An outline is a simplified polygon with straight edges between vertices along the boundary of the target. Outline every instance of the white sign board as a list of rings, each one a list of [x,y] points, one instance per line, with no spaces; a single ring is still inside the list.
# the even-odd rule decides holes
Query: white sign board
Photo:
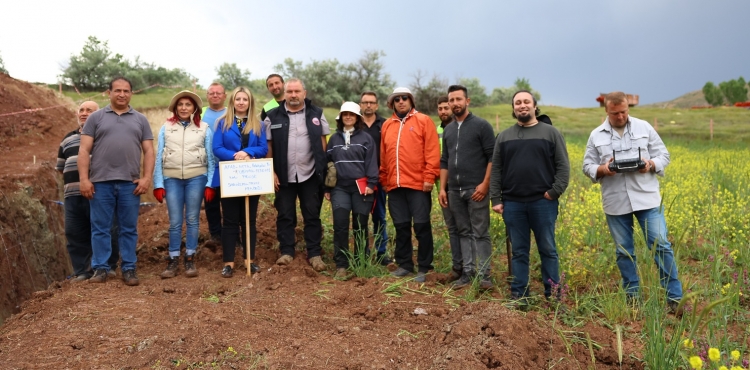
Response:
[[[273,172],[273,160],[269,158],[267,159],[239,160],[231,161],[223,161],[219,163],[221,194],[222,198],[247,196],[274,193]]]

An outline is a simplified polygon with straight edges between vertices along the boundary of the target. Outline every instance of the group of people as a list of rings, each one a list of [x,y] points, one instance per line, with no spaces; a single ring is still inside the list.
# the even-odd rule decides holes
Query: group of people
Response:
[[[219,162],[272,158],[279,250],[278,265],[287,265],[294,260],[297,199],[304,222],[304,238],[308,262],[316,272],[328,269],[321,256],[321,205],[326,199],[332,204],[335,277],[348,278],[350,261],[362,253],[369,259],[369,219],[372,214],[375,261],[398,266],[391,274],[423,283],[433,263],[434,246],[431,220],[432,192],[435,186],[448,234],[453,265],[448,279],[456,289],[478,282],[480,289],[494,289],[490,270],[493,252],[489,231],[490,209],[502,215],[511,244],[511,298],[523,302],[529,295],[529,260],[532,230],[540,257],[544,297],[558,299],[554,287],[561,283],[554,229],[558,213],[558,199],[568,187],[570,168],[565,140],[548,117],[541,115],[532,92],[518,90],[511,100],[515,124],[496,135],[489,122],[471,113],[469,92],[464,86],[452,85],[436,104],[441,123],[437,128],[430,117],[418,111],[411,90],[399,86],[385,99],[392,116],[385,118],[378,115],[379,96],[373,91],[362,92],[359,102],[343,102],[332,134],[322,109],[307,99],[303,81],[272,74],[265,81],[274,98],[257,112],[254,95],[245,87],[237,87],[228,94],[218,82],[208,86],[206,107],[194,92],[180,91],[169,103],[170,116],[160,129],[156,149],[147,119],[129,106],[133,86],[126,78],[114,78],[109,87],[110,104],[101,110],[92,102],[83,102],[78,111],[79,128],[66,136],[60,146],[57,169],[62,172],[65,184],[66,236],[76,279],[103,282],[114,275],[119,253],[124,284],[137,285],[135,245],[139,198],[153,184],[156,200],[166,200],[169,217],[169,254],[162,278],[176,277],[180,264],[183,221],[186,225],[184,272],[187,277],[197,277],[198,219],[203,201],[212,239],[222,244],[224,265],[221,276],[233,277],[236,243],[245,244],[245,223],[249,224],[250,257],[243,248],[243,259],[254,261],[257,238],[256,223],[259,196],[250,196],[250,220],[246,223],[243,197],[221,197]],[[582,169],[592,181],[600,183],[606,220],[616,245],[617,262],[628,299],[638,300],[639,284],[633,240],[633,216],[639,222],[649,248],[656,247],[655,259],[670,308],[675,309],[683,294],[666,229],[657,176],[663,176],[670,156],[657,132],[646,122],[630,116],[626,96],[618,91],[605,96],[607,119],[590,134]],[[615,153],[618,159],[637,156],[640,151],[644,166],[636,171],[619,173],[609,167]],[[395,231],[393,261],[387,256],[386,200]],[[413,254],[412,234],[418,243],[416,261]],[[260,271],[255,262],[246,264],[252,273]],[[354,240],[352,252],[350,229]]]

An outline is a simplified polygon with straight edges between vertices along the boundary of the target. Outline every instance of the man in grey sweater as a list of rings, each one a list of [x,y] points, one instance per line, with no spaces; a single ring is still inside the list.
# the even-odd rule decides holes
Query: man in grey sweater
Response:
[[[488,195],[494,145],[494,131],[487,121],[470,113],[468,109],[470,101],[466,87],[459,85],[451,85],[448,90],[448,99],[455,118],[454,122],[446,126],[443,133],[443,147],[440,168],[440,187],[439,200],[442,207],[449,207],[453,215],[458,233],[463,264],[463,272],[459,280],[454,283],[454,288],[460,288],[469,285],[475,276],[480,278],[480,289],[490,289],[494,287],[490,277],[490,257],[492,253],[492,247],[489,235],[489,199]]]
[[[497,138],[492,163],[490,194],[493,211],[502,214],[512,245],[512,257],[511,262],[513,277],[511,284],[511,296],[519,308],[525,308],[525,299],[528,295],[529,273],[530,234],[533,230],[541,260],[542,279],[545,298],[559,298],[560,292],[558,287],[560,283],[559,262],[555,240],[555,225],[558,213],[558,199],[568,186],[570,169],[565,141],[560,132],[551,125],[538,121],[539,113],[536,100],[529,91],[521,90],[514,94],[512,101],[514,117],[518,122],[500,133]]]

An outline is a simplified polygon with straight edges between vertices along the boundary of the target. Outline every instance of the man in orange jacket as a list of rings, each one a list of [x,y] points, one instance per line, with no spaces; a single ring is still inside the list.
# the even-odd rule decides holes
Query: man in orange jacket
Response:
[[[402,277],[411,276],[414,272],[412,237],[412,221],[415,235],[419,245],[417,258],[418,274],[413,280],[424,283],[427,272],[432,269],[433,251],[433,239],[430,220],[431,202],[431,193],[436,179],[439,175],[440,159],[439,141],[436,128],[431,118],[417,111],[414,106],[414,97],[408,88],[398,87],[387,98],[388,107],[394,111],[393,115],[383,123],[381,134],[381,147],[380,182],[387,192],[389,210],[396,232],[395,261],[400,268],[392,272],[393,276]]]

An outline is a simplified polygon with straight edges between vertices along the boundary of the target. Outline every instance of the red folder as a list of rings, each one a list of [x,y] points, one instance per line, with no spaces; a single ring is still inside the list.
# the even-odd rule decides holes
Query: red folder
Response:
[[[366,195],[367,182],[368,178],[366,177],[361,177],[363,178],[356,179],[357,188],[361,195]]]

